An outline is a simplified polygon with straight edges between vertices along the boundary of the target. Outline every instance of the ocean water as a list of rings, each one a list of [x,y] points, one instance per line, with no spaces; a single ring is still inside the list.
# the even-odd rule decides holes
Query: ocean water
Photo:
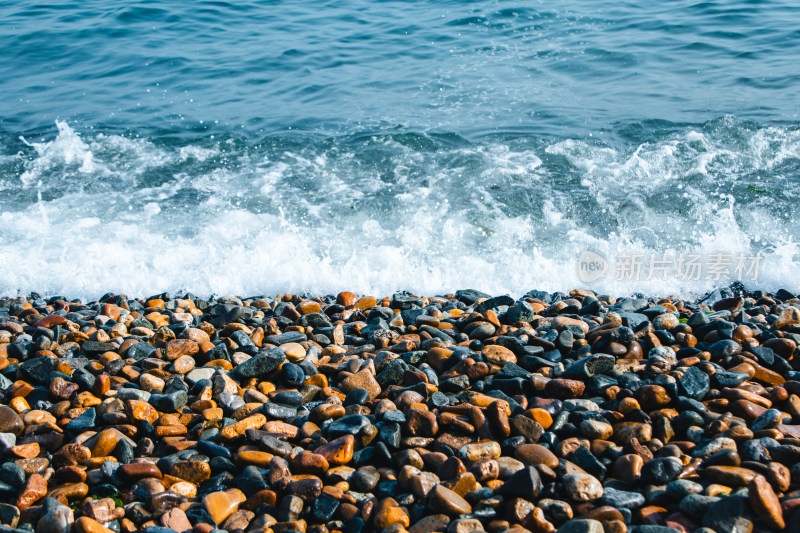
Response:
[[[800,291],[800,68],[800,3],[789,1],[414,1],[148,1],[90,0],[44,4],[21,0],[0,5],[0,294],[36,292],[95,297],[112,290],[142,296],[164,291],[248,295],[286,292],[388,294],[402,289],[431,295],[468,287],[518,296],[532,289],[555,291],[583,287],[620,296],[635,293],[690,296],[740,279],[747,287]]]

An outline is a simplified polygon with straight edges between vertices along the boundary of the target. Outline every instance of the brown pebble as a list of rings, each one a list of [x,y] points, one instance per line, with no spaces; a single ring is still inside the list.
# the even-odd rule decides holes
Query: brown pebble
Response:
[[[768,481],[762,475],[756,475],[750,481],[748,485],[748,490],[750,505],[759,517],[770,527],[780,530],[784,528],[785,526],[781,505],[779,500]]]
[[[347,435],[336,439],[314,450],[314,453],[320,455],[326,459],[330,465],[344,465],[350,462],[352,458],[354,450],[355,439],[353,435]]]
[[[518,447],[514,451],[514,456],[526,465],[534,466],[542,463],[550,468],[555,468],[559,465],[558,458],[548,449],[540,444],[524,444]]]
[[[6,405],[0,405],[0,432],[7,433],[11,433],[17,436],[21,434],[24,428],[23,422],[19,415]]]
[[[16,502],[16,506],[20,509],[25,509],[35,503],[47,494],[47,482],[44,477],[38,474],[32,474],[28,479],[26,483],[22,489]]]
[[[154,463],[133,463],[129,464],[124,464],[119,467],[117,471],[122,478],[133,481],[145,478],[153,478],[160,479],[164,476],[162,473]]]

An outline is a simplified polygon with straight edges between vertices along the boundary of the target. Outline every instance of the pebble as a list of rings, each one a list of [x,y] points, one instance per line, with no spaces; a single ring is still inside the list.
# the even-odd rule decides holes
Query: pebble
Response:
[[[592,519],[576,519],[568,522],[562,526],[557,530],[557,533],[604,533],[603,525],[600,521]]]
[[[429,506],[434,510],[450,516],[455,515],[461,515],[466,514],[472,511],[472,507],[465,499],[455,492],[438,483],[433,487],[428,496]]]
[[[22,420],[16,412],[6,405],[0,405],[0,433],[10,433],[16,436],[21,434],[25,427]]]
[[[554,470],[559,464],[558,458],[554,453],[544,446],[539,444],[524,444],[514,449],[514,456],[525,464],[533,466],[542,464]]]
[[[654,459],[644,464],[641,470],[641,477],[642,481],[650,485],[664,485],[677,478],[683,469],[683,465],[679,458],[672,457],[663,457]]]
[[[16,501],[16,507],[22,510],[27,508],[33,505],[47,493],[48,485],[46,479],[42,476],[38,474],[31,474],[23,488],[22,488]]]
[[[213,521],[220,524],[237,509],[240,504],[246,500],[244,494],[239,490],[234,488],[226,491],[213,492],[205,496],[202,501],[204,509],[206,510]]]
[[[575,473],[565,475],[563,478],[564,487],[567,494],[572,500],[582,502],[595,500],[603,496],[603,486],[595,477],[588,474]]]
[[[175,507],[163,514],[161,518],[161,524],[165,527],[169,528],[179,533],[184,533],[192,529],[192,525],[184,511],[178,507]]]
[[[738,495],[732,495],[726,497],[720,498],[709,504],[702,518],[702,525],[711,529],[717,532],[744,533],[748,533],[753,531],[753,519],[747,497]]]
[[[474,531],[551,533],[555,530],[606,533],[780,530],[791,524],[800,499],[796,494],[800,439],[800,383],[794,359],[800,315],[787,292],[733,294],[724,288],[707,300],[616,299],[581,291],[558,295],[533,292],[517,300],[470,291],[430,298],[400,293],[385,299],[343,292],[335,297],[176,298],[163,294],[140,300],[109,294],[100,303],[54,298],[0,298],[0,382],[7,394],[0,408],[0,436],[6,459],[0,467],[0,520],[9,527],[30,522],[42,533],[95,531],[209,533],[216,528],[232,531],[381,532]]]
[[[769,483],[763,476],[757,475],[748,483],[748,494],[750,505],[757,515],[770,527],[774,529],[780,530],[784,529],[785,525],[782,508],[778,497]]]
[[[36,524],[36,530],[40,533],[70,533],[75,520],[73,510],[51,498],[47,498],[43,506],[43,514]]]

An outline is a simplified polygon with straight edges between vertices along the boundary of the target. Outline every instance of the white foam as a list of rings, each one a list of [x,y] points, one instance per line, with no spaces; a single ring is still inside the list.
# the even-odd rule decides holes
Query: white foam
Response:
[[[37,143],[21,138],[24,143],[34,149],[38,155],[29,169],[22,173],[20,179],[24,185],[29,186],[44,172],[57,166],[76,167],[78,172],[84,174],[92,173],[103,169],[95,164],[93,153],[87,144],[83,142],[78,134],[64,122],[56,121],[58,135],[53,141]]]
[[[194,159],[197,161],[202,162],[219,153],[218,149],[207,148],[190,145],[179,148],[179,157],[181,161],[186,161],[190,159]]]
[[[356,150],[225,154],[233,163],[214,163],[219,147],[164,147],[150,141],[121,136],[80,134],[60,122],[56,138],[33,143],[19,180],[38,195],[36,202],[6,205],[0,214],[2,240],[0,294],[32,291],[94,297],[111,290],[141,296],[165,290],[190,290],[199,294],[272,294],[285,291],[334,293],[344,289],[381,296],[402,289],[433,295],[471,286],[492,293],[522,294],[532,289],[565,290],[584,286],[612,294],[693,295],[734,280],[731,275],[718,279],[620,279],[612,267],[628,254],[651,256],[720,252],[733,256],[765,253],[755,286],[799,291],[800,233],[789,215],[793,206],[779,195],[738,198],[732,193],[739,175],[760,173],[798,159],[798,132],[776,127],[741,133],[750,137],[734,142],[713,131],[692,131],[626,149],[567,139],[518,150],[499,142],[437,152],[417,150],[391,140],[380,144],[382,163],[374,164]],[[585,249],[597,253],[612,265],[607,275],[595,283],[582,283],[576,261]],[[566,176],[542,163],[545,157],[562,157],[575,176]],[[161,178],[150,182],[149,170]]]

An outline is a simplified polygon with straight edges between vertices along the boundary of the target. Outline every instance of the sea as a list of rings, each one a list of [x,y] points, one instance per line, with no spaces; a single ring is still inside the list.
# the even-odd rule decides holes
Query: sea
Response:
[[[334,294],[343,290],[382,297],[401,290],[430,296],[467,288],[518,297],[532,290],[565,291],[582,288],[602,294],[692,297],[721,286],[800,292],[800,8],[797,0],[630,0],[497,1],[414,0],[218,1],[0,0],[0,295],[42,294],[96,299],[108,291],[142,297],[162,292],[218,295]]]

